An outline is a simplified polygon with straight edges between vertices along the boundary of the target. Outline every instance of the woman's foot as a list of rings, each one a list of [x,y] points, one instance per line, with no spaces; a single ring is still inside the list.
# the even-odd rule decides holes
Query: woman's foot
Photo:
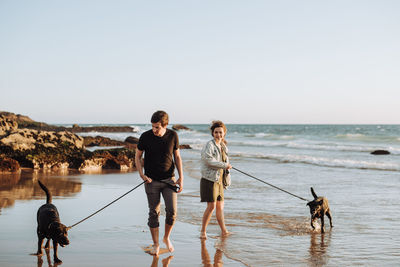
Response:
[[[160,255],[159,254],[159,245],[154,245],[153,243],[152,248],[149,253],[150,254],[156,256]]]
[[[166,245],[167,248],[170,253],[172,253],[174,250],[174,248],[170,240],[168,239],[170,238],[164,238],[163,241]]]
[[[222,237],[226,237],[232,234],[230,233],[232,232],[230,232],[226,230],[222,232],[221,235]]]
[[[200,239],[207,239],[207,235],[206,232],[200,232]]]

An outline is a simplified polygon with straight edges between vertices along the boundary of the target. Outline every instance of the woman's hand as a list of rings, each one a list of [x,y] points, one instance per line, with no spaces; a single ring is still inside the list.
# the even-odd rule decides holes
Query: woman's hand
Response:
[[[228,163],[228,167],[227,165],[226,170],[232,169],[232,165]]]

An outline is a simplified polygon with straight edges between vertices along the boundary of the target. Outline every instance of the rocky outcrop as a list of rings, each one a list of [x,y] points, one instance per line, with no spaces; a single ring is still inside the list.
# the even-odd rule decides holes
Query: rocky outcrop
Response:
[[[193,149],[189,146],[191,145],[185,144],[181,144],[180,146],[179,144],[179,149]]]
[[[17,123],[20,129],[31,129],[43,131],[53,131],[57,132],[62,131],[67,131],[75,133],[88,132],[138,132],[137,128],[129,126],[100,126],[86,127],[82,127],[77,124],[74,124],[73,127],[68,127],[58,126],[47,124],[43,122],[38,122],[33,120],[27,116],[19,114],[15,114],[10,112],[0,111],[0,115],[9,120]]]
[[[19,114],[16,114],[9,112],[0,111],[0,116],[1,116],[17,123],[19,128],[22,129],[26,128],[27,129],[31,129],[49,131],[65,131],[66,129],[65,127],[61,127],[47,124],[42,122],[38,122],[33,120],[27,116]]]
[[[389,155],[390,153],[389,151],[385,150],[376,150],[372,152],[369,154],[376,155]]]
[[[1,115],[0,116],[0,137],[6,135],[10,132],[15,130],[18,128],[18,124],[16,121],[6,117],[7,116]]]
[[[9,146],[14,150],[25,150],[34,149],[38,146],[48,147],[51,148],[55,148],[63,144],[68,143],[75,147],[79,149],[83,148],[83,138],[72,133],[64,131],[62,132],[56,132],[42,131],[27,129],[18,129],[12,132],[11,132],[0,140],[0,145],[4,145]]]
[[[42,131],[29,129],[14,129],[0,138],[0,153],[5,155],[7,157],[17,161],[20,165],[22,167],[50,169],[63,169],[71,167],[79,167],[87,155],[83,145],[83,138],[69,132],[64,131],[62,132]]]
[[[3,155],[0,155],[0,173],[16,173],[21,171],[20,166],[18,162],[19,161],[13,160],[15,159],[8,158]]]
[[[84,139],[84,143],[85,147],[89,147],[98,146],[102,147],[105,146],[124,146],[125,143],[121,141],[111,139],[106,137],[100,136],[93,137],[89,136],[85,137],[83,137]]]
[[[66,128],[67,130],[75,133],[90,132],[137,132],[137,129],[130,126],[96,126],[86,127],[82,127],[76,124],[74,124],[72,128]]]
[[[135,151],[131,149],[125,148],[121,148],[117,149],[103,150],[98,150],[94,151],[91,157],[85,160],[79,169],[83,171],[94,171],[102,169],[114,169],[125,170],[130,169],[134,167],[134,163]]]
[[[21,167],[25,167],[37,169],[42,169],[61,170],[70,168],[83,170],[90,169],[119,169],[126,170],[134,167],[135,145],[127,142],[123,142],[100,136],[83,138],[69,131],[47,131],[25,128],[21,130],[19,123],[12,119],[18,119],[21,121],[30,122],[29,117],[20,117],[14,114],[8,114],[8,117],[2,116],[0,122],[2,135],[0,137],[0,155],[8,160],[1,160],[3,170],[10,171],[15,171]],[[125,148],[109,150],[97,150],[93,152],[85,149],[85,145],[90,146],[123,146]]]
[[[138,144],[139,140],[138,138],[132,136],[128,136],[125,140],[124,142],[127,143],[134,144]]]
[[[191,130],[191,129],[183,125],[179,124],[174,124],[172,127],[172,129],[177,130],[175,131],[184,130]]]

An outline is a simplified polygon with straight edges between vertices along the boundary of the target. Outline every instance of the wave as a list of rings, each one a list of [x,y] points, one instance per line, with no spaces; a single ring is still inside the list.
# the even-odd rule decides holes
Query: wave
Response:
[[[262,147],[279,147],[295,149],[304,150],[332,151],[351,152],[371,152],[378,149],[383,150],[387,150],[394,154],[400,154],[400,148],[393,147],[373,146],[353,145],[349,144],[327,143],[312,143],[290,142],[279,142],[259,141],[253,140],[251,141],[237,141],[229,142],[229,145],[239,146]]]
[[[253,138],[259,138],[273,140],[291,140],[295,139],[295,137],[291,135],[280,135],[268,133],[254,133],[252,134],[246,134],[243,136]]]
[[[232,158],[236,157],[245,158],[254,158],[272,160],[277,161],[281,163],[299,163],[325,167],[336,167],[340,168],[361,169],[375,170],[390,171],[400,171],[400,163],[393,163],[373,162],[362,160],[343,159],[331,158],[319,157],[304,155],[282,154],[272,154],[268,155],[254,154],[238,153],[234,154],[230,153]]]

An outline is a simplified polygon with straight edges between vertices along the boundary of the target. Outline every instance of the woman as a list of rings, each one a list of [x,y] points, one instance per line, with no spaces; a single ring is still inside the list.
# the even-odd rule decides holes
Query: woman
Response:
[[[203,215],[201,232],[200,234],[200,238],[205,239],[207,238],[206,229],[215,208],[216,210],[216,217],[223,236],[229,235],[224,222],[224,216],[223,212],[224,206],[224,188],[223,181],[224,173],[226,174],[232,167],[229,163],[225,138],[226,132],[227,132],[226,127],[222,121],[213,121],[210,128],[213,139],[208,142],[204,147],[201,154],[201,172],[202,178],[200,184],[200,190],[201,202],[207,202],[207,206]]]

